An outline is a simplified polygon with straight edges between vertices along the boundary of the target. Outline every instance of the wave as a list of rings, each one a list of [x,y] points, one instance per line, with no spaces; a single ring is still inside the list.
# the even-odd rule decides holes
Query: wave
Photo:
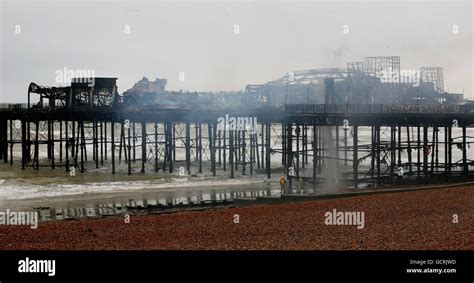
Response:
[[[145,190],[154,190],[162,192],[186,190],[193,189],[197,190],[220,186],[238,186],[249,185],[258,183],[262,183],[262,179],[224,179],[220,180],[201,178],[184,177],[180,178],[159,179],[142,181],[123,181],[101,182],[94,182],[79,184],[60,184],[34,185],[16,182],[11,180],[6,181],[0,188],[0,197],[3,201],[8,200],[37,199],[47,198],[61,196],[69,196],[89,194],[112,193]]]

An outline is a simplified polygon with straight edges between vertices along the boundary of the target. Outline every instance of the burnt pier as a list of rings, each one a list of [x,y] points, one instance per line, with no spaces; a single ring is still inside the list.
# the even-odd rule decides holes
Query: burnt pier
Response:
[[[304,104],[286,104],[280,107],[253,105],[246,107],[163,107],[159,106],[127,108],[121,106],[114,82],[100,79],[92,89],[80,84],[65,88],[42,88],[32,84],[28,93],[28,104],[0,104],[0,160],[24,170],[40,170],[44,167],[69,173],[84,174],[91,170],[107,166],[112,174],[147,174],[162,173],[184,175],[192,174],[225,175],[232,179],[238,175],[257,175],[276,179],[280,176],[285,175],[290,187],[328,184],[358,188],[361,184],[373,186],[396,183],[426,183],[435,181],[472,180],[474,165],[470,145],[474,140],[474,136],[469,136],[474,124],[473,105],[460,105]],[[33,106],[30,101],[30,93],[39,93],[41,101]]]

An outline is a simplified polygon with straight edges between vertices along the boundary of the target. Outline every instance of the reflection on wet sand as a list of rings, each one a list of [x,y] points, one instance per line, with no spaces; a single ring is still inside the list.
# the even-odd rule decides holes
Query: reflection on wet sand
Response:
[[[125,201],[119,199],[107,202],[97,204],[91,207],[71,207],[67,208],[47,207],[39,207],[35,208],[39,213],[41,221],[71,220],[85,218],[97,218],[115,215],[157,213],[165,213],[172,210],[201,209],[212,207],[217,207],[231,205],[238,199],[252,199],[268,197],[278,198],[281,194],[279,189],[274,189],[268,188],[264,189],[241,191],[231,191],[223,192],[219,191],[205,192],[201,194],[184,196],[147,198],[133,199],[129,199]]]

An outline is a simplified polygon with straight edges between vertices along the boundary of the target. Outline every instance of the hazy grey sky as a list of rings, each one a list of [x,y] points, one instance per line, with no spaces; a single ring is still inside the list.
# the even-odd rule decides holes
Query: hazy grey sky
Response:
[[[471,1],[455,2],[362,2],[358,1],[320,2],[208,2],[147,2],[129,1],[75,2],[1,1],[1,75],[0,102],[25,102],[28,84],[32,81],[44,85],[55,85],[56,71],[65,68],[95,70],[96,76],[117,77],[120,92],[125,91],[144,75],[152,79],[158,77],[168,79],[168,89],[198,91],[213,90],[243,90],[246,84],[262,83],[279,78],[289,71],[329,67],[345,67],[348,61],[362,61],[365,56],[401,56],[401,69],[417,69],[423,66],[444,66],[445,88],[453,92],[463,92],[473,100],[473,36],[472,5]],[[343,25],[349,25],[349,34],[343,34]],[[179,81],[179,72],[185,72],[185,81]],[[239,25],[240,34],[234,34],[234,25]],[[130,34],[124,33],[125,25],[130,25]],[[453,25],[457,25],[460,31],[453,35]],[[15,32],[19,25],[22,33]]]

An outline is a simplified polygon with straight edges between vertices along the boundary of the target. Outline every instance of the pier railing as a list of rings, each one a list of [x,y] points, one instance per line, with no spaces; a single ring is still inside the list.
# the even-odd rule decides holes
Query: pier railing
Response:
[[[413,105],[395,104],[391,105],[383,104],[337,104],[333,105],[319,104],[286,104],[283,109],[285,114],[356,114],[474,114],[474,104],[450,105]],[[12,104],[10,103],[0,103],[0,111],[9,111],[28,110],[28,103],[22,103]],[[69,110],[86,111],[94,109],[109,110],[115,110],[111,107],[99,108],[81,107],[77,106]],[[43,104],[40,109],[36,106],[30,106],[29,110],[43,110],[64,108],[64,106],[55,106],[54,108],[50,108],[48,104]],[[156,110],[162,110],[163,108],[157,107]],[[124,108],[121,110],[126,110],[129,108]]]
[[[385,114],[389,113],[396,114],[461,114],[474,114],[474,105],[411,105],[396,104],[392,105],[378,104],[366,104],[362,105],[356,104],[333,105],[319,104],[287,104],[284,108],[285,114]]]

